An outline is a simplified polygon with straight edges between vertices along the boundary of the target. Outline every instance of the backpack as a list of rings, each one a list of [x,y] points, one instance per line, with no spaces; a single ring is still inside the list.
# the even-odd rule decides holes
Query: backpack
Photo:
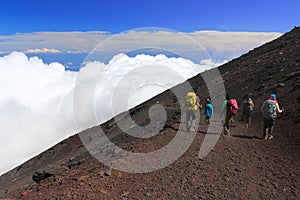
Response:
[[[228,102],[228,113],[233,114],[231,115],[236,115],[238,110],[238,105],[236,99],[230,99]]]
[[[267,119],[275,119],[277,117],[276,106],[276,102],[272,100],[267,100],[264,104],[263,110],[264,112],[264,118]]]
[[[197,100],[196,94],[193,92],[188,92],[185,99],[185,106],[186,110],[190,111],[194,111],[198,109],[198,107],[196,103],[197,102],[196,98]]]
[[[242,111],[246,112],[250,112],[253,111],[253,104],[251,98],[246,98],[248,99],[245,99],[243,103],[244,103],[244,107],[243,105],[244,110]]]
[[[207,116],[212,116],[213,114],[213,107],[211,103],[207,103],[205,107],[204,115],[205,114]]]

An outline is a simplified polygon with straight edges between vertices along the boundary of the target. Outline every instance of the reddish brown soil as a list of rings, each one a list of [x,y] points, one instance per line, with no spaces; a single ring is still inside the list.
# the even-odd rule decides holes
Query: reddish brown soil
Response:
[[[300,137],[299,133],[300,125],[300,28],[295,28],[291,32],[224,65],[219,68],[225,81],[226,90],[228,91],[240,101],[245,92],[251,92],[257,107],[253,115],[253,126],[247,129],[238,120],[240,116],[236,116],[231,132],[232,136],[221,135],[215,147],[203,160],[199,160],[198,155],[207,128],[202,117],[197,135],[193,143],[185,154],[168,167],[152,172],[140,174],[132,174],[110,169],[95,159],[88,153],[77,135],[71,137],[60,143],[36,157],[0,177],[0,198],[17,199],[300,199]],[[101,126],[112,137],[114,142],[125,149],[140,152],[146,152],[158,149],[168,143],[175,136],[179,121],[179,106],[177,100],[171,92],[167,91],[132,110],[131,115],[138,122],[142,124],[148,120],[146,112],[148,107],[157,101],[165,105],[168,115],[167,124],[159,134],[149,139],[134,139],[126,135],[115,127],[113,119]],[[262,116],[258,109],[270,92],[276,92],[281,105],[286,111],[278,117],[274,131],[274,139],[268,141],[262,140]],[[202,86],[203,81],[200,75],[189,80],[202,99],[207,96],[207,90]],[[38,184],[32,181],[31,177],[34,172],[40,170],[45,170],[55,175],[42,181]],[[70,159],[78,165],[68,167]]]

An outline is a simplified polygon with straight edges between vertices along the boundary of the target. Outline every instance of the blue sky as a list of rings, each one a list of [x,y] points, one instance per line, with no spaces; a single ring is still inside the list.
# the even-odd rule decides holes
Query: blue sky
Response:
[[[107,31],[111,33],[118,33],[130,29],[141,27],[162,27],[185,32],[189,32],[197,30],[243,31],[272,31],[284,33],[292,29],[295,25],[299,25],[300,14],[299,10],[300,4],[298,0],[289,0],[285,1],[277,0],[253,0],[249,1],[231,0],[224,1],[222,0],[187,0],[183,1],[165,0],[153,0],[149,1],[135,0],[128,0],[124,1],[118,0],[100,1],[78,0],[72,1],[50,0],[10,0],[1,2],[0,20],[1,18],[0,34],[3,35],[15,34],[17,32],[23,33],[41,31],[89,31],[96,30]]]

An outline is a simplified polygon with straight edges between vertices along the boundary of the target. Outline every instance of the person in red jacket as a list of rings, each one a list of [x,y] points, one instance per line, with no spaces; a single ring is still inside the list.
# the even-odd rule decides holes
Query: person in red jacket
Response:
[[[226,115],[225,119],[224,130],[226,135],[230,135],[229,132],[229,123],[232,119],[237,113],[238,109],[238,105],[236,99],[231,97],[231,95],[227,93],[226,96]]]

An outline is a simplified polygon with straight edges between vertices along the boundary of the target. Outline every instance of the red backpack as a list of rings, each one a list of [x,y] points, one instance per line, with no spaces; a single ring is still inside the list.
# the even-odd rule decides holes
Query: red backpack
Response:
[[[228,100],[228,113],[235,115],[237,114],[238,110],[238,105],[236,99],[232,99]]]

